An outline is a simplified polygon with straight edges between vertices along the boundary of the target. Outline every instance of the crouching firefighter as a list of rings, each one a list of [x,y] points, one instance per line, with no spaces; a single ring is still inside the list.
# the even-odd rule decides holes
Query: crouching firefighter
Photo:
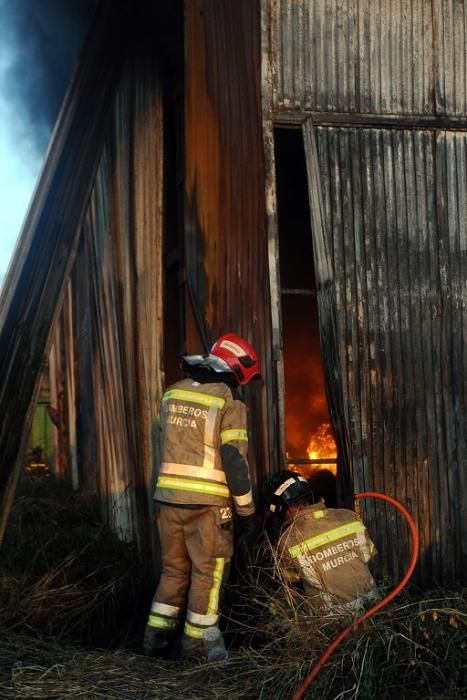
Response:
[[[144,636],[144,652],[151,656],[169,647],[183,625],[182,648],[187,654],[204,655],[203,634],[206,628],[219,626],[219,598],[233,552],[233,506],[237,514],[240,537],[247,543],[256,536],[257,526],[247,455],[248,442],[246,408],[240,396],[239,385],[245,385],[260,374],[260,363],[254,348],[240,336],[230,333],[220,337],[207,355],[184,356],[182,364],[186,377],[168,388],[163,397],[161,414],[162,458],[154,498],[159,503],[158,522],[161,545],[162,570],[160,581],[154,596]]]
[[[269,502],[270,512],[283,519],[284,524],[277,543],[277,562],[281,576],[291,583],[301,582],[307,601],[314,612],[326,614],[349,613],[359,612],[369,603],[377,599],[378,595],[375,582],[366,564],[375,556],[376,552],[365,526],[353,511],[342,508],[327,508],[323,499],[312,505],[313,495],[309,483],[301,476],[289,470],[283,470],[272,479]]]

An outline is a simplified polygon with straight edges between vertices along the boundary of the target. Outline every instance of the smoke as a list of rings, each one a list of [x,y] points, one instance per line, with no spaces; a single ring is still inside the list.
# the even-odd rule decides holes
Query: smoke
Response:
[[[64,96],[76,64],[85,35],[96,5],[96,0],[0,0],[0,88],[4,106],[2,118],[9,120],[10,139],[14,142],[18,156],[27,161],[41,157],[47,145]]]

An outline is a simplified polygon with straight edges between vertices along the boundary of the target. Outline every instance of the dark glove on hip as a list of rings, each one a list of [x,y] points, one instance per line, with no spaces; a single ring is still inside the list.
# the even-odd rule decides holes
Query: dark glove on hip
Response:
[[[241,517],[238,518],[238,528],[239,534],[238,541],[242,546],[251,547],[258,543],[259,537],[261,530],[261,525],[260,520],[257,514],[255,513],[250,515]]]

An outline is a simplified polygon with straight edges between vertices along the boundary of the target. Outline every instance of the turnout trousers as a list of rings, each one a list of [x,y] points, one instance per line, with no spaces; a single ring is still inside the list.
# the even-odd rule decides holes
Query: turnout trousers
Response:
[[[232,510],[227,506],[205,506],[191,508],[162,504],[157,520],[161,544],[162,568],[161,578],[153,599],[148,625],[160,631],[160,635],[165,638],[176,632],[185,613],[182,646],[185,651],[197,652],[203,650],[203,631],[208,627],[218,625],[219,613],[219,602],[222,585],[227,576],[233,549],[233,533]]]

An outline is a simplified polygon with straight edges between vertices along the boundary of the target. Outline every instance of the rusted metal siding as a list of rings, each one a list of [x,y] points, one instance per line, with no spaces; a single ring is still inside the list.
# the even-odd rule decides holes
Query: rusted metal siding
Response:
[[[266,382],[263,391],[249,388],[253,439],[250,457],[262,474],[267,475],[270,460],[278,459],[275,430],[269,419],[275,415],[271,353],[270,304],[268,280],[266,216],[263,155],[260,74],[260,4],[249,0],[196,0],[186,4],[186,76],[185,142],[186,149],[186,276],[200,332],[207,346],[220,333],[228,331],[238,332],[248,338],[258,350],[262,360]],[[188,351],[201,350],[193,345],[188,337]]]
[[[70,297],[74,298],[73,329],[73,352],[67,351],[68,375],[74,377],[79,395],[77,432],[79,485],[96,492],[100,497],[107,521],[121,537],[137,541],[144,550],[150,533],[148,493],[152,491],[156,443],[156,422],[163,378],[162,353],[162,243],[163,149],[162,94],[155,58],[139,53],[127,65],[120,84],[81,235],[81,243],[71,281]],[[70,309],[63,310],[70,320]],[[81,282],[84,274],[88,284]],[[95,445],[95,453],[88,448]]]
[[[467,500],[466,399],[466,348],[467,260],[465,131],[467,124],[466,3],[458,0],[392,0],[263,0],[263,50],[266,57],[263,73],[263,100],[270,122],[286,126],[304,124],[316,268],[324,262],[317,237],[320,226],[313,188],[322,189],[322,217],[332,259],[337,327],[337,354],[342,379],[344,426],[348,439],[355,490],[374,488],[397,496],[409,506],[419,525],[422,549],[419,577],[423,583],[466,581],[467,539],[465,504]],[[393,511],[368,504],[364,510],[380,547],[385,568],[400,574],[407,540]],[[317,156],[313,157],[313,137],[317,144]]]
[[[465,512],[467,458],[465,417],[466,379],[465,323],[467,300],[467,263],[466,196],[461,184],[465,167],[465,136],[446,133],[436,135],[430,131],[318,127],[315,131],[329,247],[332,251],[345,415],[351,446],[355,490],[378,490],[392,494],[406,504],[418,523],[421,537],[421,578],[449,582],[465,578],[467,531]],[[382,551],[388,554],[396,573],[404,560],[405,538],[399,521],[385,509],[367,507],[368,521]],[[456,165],[462,173],[458,182]]]
[[[268,4],[273,62],[273,101],[275,110],[305,110],[310,111],[370,114],[465,115],[467,90],[465,42],[467,19],[464,0],[308,0],[271,0]]]

